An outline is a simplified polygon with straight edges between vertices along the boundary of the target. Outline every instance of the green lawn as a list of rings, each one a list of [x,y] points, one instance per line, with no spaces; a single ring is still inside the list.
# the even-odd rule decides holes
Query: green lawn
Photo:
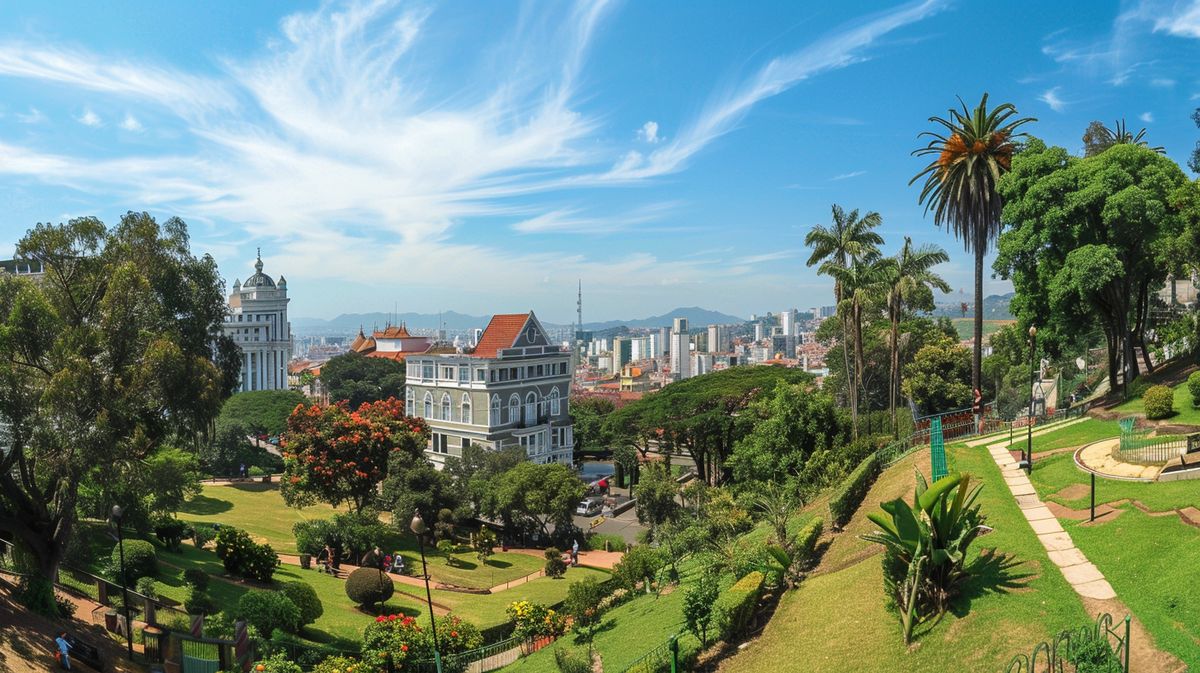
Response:
[[[1033,435],[1032,440],[1034,454],[1058,449],[1075,448],[1092,442],[1119,436],[1120,430],[1116,421],[1107,421],[1090,418],[1039,436]],[[1027,429],[1019,428],[1012,435],[1013,441],[1009,448],[1015,450],[1025,449],[1027,440]],[[1032,430],[1036,433],[1038,429],[1036,425]]]
[[[1191,506],[1200,507],[1200,480],[1144,483],[1112,480],[1096,478],[1096,500],[1097,504],[1127,499],[1140,501],[1153,511],[1163,511]],[[1052,501],[1074,509],[1082,509],[1089,506],[1090,492],[1082,492],[1078,497],[1068,498],[1056,494],[1068,486],[1077,485],[1090,486],[1090,476],[1076,467],[1071,454],[1062,454],[1035,461],[1031,481],[1043,500]]]
[[[1196,425],[1200,426],[1200,410],[1193,407],[1191,395],[1185,382],[1174,387],[1174,405],[1175,415],[1166,420],[1173,423]],[[1142,398],[1139,397],[1128,401],[1116,407],[1116,411],[1128,414],[1145,414]]]
[[[1083,625],[1095,617],[1086,614],[1081,602],[1050,561],[1004,485],[996,465],[982,448],[965,448],[962,444],[947,448],[951,467],[983,478],[985,485],[979,501],[994,531],[976,543],[970,563],[977,574],[942,619],[916,627],[917,643],[909,649],[902,644],[898,619],[885,608],[879,553],[857,561],[863,549],[843,553],[849,567],[810,578],[784,597],[763,635],[725,665],[729,671],[893,671],[930,672],[961,669],[965,656],[971,670],[1000,671],[1016,653],[1029,652],[1036,643],[1065,628]],[[928,461],[926,452],[905,460],[885,472],[846,531],[858,530],[860,520],[898,489],[896,473],[911,476],[917,461]]]
[[[300,521],[331,517],[337,510],[323,503],[301,509],[288,507],[283,500],[277,483],[246,482],[228,485],[204,485],[201,495],[186,503],[179,513],[179,519],[191,522],[219,523],[244,529],[260,542],[267,542],[279,553],[296,554],[295,540],[292,533],[292,526]],[[486,588],[533,574],[544,566],[543,560],[523,554],[500,552],[492,555],[485,567],[481,568],[473,552],[452,555],[456,563],[452,565],[430,548],[429,574],[438,582],[473,588]],[[397,533],[385,544],[387,552],[400,551],[410,568],[420,568],[420,558],[415,539],[411,535]]]

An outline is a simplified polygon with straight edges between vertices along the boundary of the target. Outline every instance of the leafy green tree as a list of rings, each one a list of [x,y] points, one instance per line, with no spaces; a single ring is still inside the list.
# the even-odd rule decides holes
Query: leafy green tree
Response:
[[[297,406],[304,404],[308,401],[301,392],[289,390],[261,390],[236,393],[225,402],[217,419],[218,426],[234,424],[240,425],[251,430],[251,434],[266,434],[270,436],[279,436],[286,430],[288,418]]]
[[[368,357],[355,351],[332,358],[321,367],[320,377],[329,392],[331,400],[345,400],[350,408],[358,408],[362,403],[375,402],[392,398],[403,399],[405,387],[405,368],[403,364],[389,359]]]
[[[28,596],[30,605],[40,609],[53,607],[50,578],[54,577],[73,533],[81,483],[125,480],[137,472],[129,467],[153,455],[171,436],[194,437],[208,428],[237,381],[240,366],[237,347],[220,332],[226,308],[223,283],[212,258],[193,256],[185,223],[175,217],[160,225],[147,214],[130,212],[111,230],[96,218],[76,218],[64,225],[38,224],[17,244],[16,256],[43,264],[47,273],[37,281],[11,276],[0,277],[0,416],[8,426],[9,450],[0,457],[0,528],[9,531],[30,561],[35,578]]]
[[[1018,113],[1011,103],[1003,103],[989,110],[987,92],[977,107],[970,111],[963,102],[960,109],[949,108],[947,118],[930,117],[929,121],[942,128],[943,132],[925,131],[920,137],[930,137],[928,144],[914,152],[917,156],[929,156],[933,159],[909,184],[925,178],[919,201],[932,211],[937,226],[946,225],[964,244],[966,251],[975,255],[975,312],[971,388],[982,390],[983,296],[984,256],[1001,231],[1002,196],[999,187],[1002,175],[1010,169],[1017,139],[1026,135],[1018,132],[1019,127],[1036,119],[1030,118],[1011,119]]]
[[[1200,173],[1200,141],[1198,141],[1194,149],[1188,164],[1190,169],[1195,173]],[[1200,106],[1192,113],[1192,118],[1197,127],[1200,128]]]
[[[146,459],[141,488],[147,499],[147,508],[150,513],[163,515],[176,513],[185,501],[201,493],[199,461],[195,454],[173,447],[164,447]]]
[[[1094,120],[1088,124],[1082,137],[1084,154],[1085,157],[1094,156],[1102,152],[1112,145],[1111,134],[1103,122]]]
[[[442,537],[447,537],[442,513],[445,509],[453,520],[453,512],[463,504],[462,493],[455,485],[451,477],[444,471],[438,470],[423,456],[414,456],[398,450],[390,456],[388,462],[388,472],[382,487],[382,501],[392,504],[393,521],[401,522],[405,530],[415,511],[419,511],[424,521]]]
[[[1098,326],[1103,330],[1108,348],[1109,383],[1114,389],[1135,379],[1140,373],[1135,353],[1141,347],[1147,371],[1154,371],[1144,343],[1153,293],[1164,283],[1167,274],[1195,251],[1198,189],[1170,159],[1138,144],[1118,144],[1093,157],[1080,159],[1033,138],[1013,162],[1013,170],[1000,185],[1005,200],[1004,219],[1012,225],[1001,237],[995,270],[1012,281],[1016,294],[1011,307],[1022,324],[1038,326],[1038,349],[1057,357]]]
[[[771,366],[731,368],[676,382],[619,409],[610,416],[608,422],[622,443],[649,447],[648,438],[663,452],[686,451],[696,464],[698,474],[706,483],[718,484],[727,476],[727,460],[735,444],[752,429],[752,420],[741,415],[759,397],[772,395],[776,386],[811,381],[810,375],[796,369]]]
[[[755,421],[752,432],[735,444],[729,463],[735,483],[742,487],[754,489],[763,483],[795,481],[805,474],[808,458],[816,452],[833,450],[845,441],[848,433],[831,397],[812,385],[779,385],[772,396],[760,398],[746,411]]]
[[[602,451],[609,448],[613,441],[612,434],[605,424],[605,420],[616,408],[612,401],[602,398],[582,396],[584,397],[571,397],[569,405],[570,416],[573,424],[573,433],[576,453]]]
[[[890,328],[888,343],[890,352],[889,409],[893,432],[897,432],[896,408],[900,391],[900,323],[904,314],[905,302],[924,291],[938,290],[947,293],[952,289],[941,277],[932,271],[932,267],[947,262],[949,258],[945,251],[935,245],[927,244],[914,248],[910,237],[906,236],[902,248],[885,270],[888,299],[888,313]]]
[[[602,584],[595,577],[589,577],[583,580],[574,582],[569,586],[567,596],[563,605],[564,611],[573,618],[574,627],[586,635],[590,651],[595,629],[599,622],[602,614],[601,606],[606,593]]]
[[[844,296],[843,303],[849,307],[850,325],[854,331],[855,354],[853,384],[856,400],[863,387],[863,381],[865,374],[863,327],[865,319],[864,312],[869,307],[878,305],[888,291],[889,271],[892,265],[887,260],[880,258],[878,252],[872,252],[869,256],[853,258],[851,266],[844,268],[834,268],[829,271],[841,284]],[[852,421],[852,433],[856,438],[858,433],[856,414]]]
[[[838,275],[852,268],[856,260],[865,259],[875,254],[884,241],[873,229],[881,224],[882,220],[877,212],[869,212],[860,218],[857,208],[848,214],[835,203],[832,207],[832,226],[816,225],[806,236],[805,245],[813,249],[807,263],[809,267],[818,266],[818,272],[834,278],[834,291],[842,337],[841,341],[844,369],[848,374],[851,370],[847,342],[851,334],[848,310],[843,309],[843,303],[849,293]],[[846,379],[853,427],[857,433],[858,398],[857,376],[851,376]],[[861,344],[856,344],[857,359],[861,361]]]
[[[678,502],[679,486],[665,464],[661,462],[654,462],[647,465],[642,469],[638,484],[632,488],[638,520],[642,523],[650,526],[652,535],[660,525],[675,518],[678,514],[680,506]]]
[[[462,499],[463,503],[470,506],[473,515],[477,516],[484,512],[490,496],[495,477],[525,461],[525,452],[520,446],[510,446],[495,450],[487,449],[475,444],[470,444],[463,448],[461,456],[447,456],[444,471],[452,480]]]
[[[954,340],[944,339],[938,342],[927,345],[918,351],[913,361],[906,367],[903,391],[922,411],[929,414],[963,408],[969,405],[972,399],[972,390],[966,382],[970,371],[970,352],[959,346]]]
[[[560,533],[573,527],[573,513],[585,490],[585,485],[567,466],[559,463],[538,464],[526,461],[495,477],[487,513],[502,519],[509,530],[538,531],[545,537],[549,538],[551,525]]]
[[[687,589],[684,595],[683,612],[687,629],[700,640],[702,648],[707,648],[709,641],[709,628],[714,618],[714,605],[719,593],[719,585],[718,578],[712,573],[707,572],[702,574],[697,582]]]

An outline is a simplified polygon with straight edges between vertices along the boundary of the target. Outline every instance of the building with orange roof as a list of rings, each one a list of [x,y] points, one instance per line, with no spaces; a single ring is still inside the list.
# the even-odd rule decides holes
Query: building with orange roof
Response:
[[[442,466],[448,456],[461,456],[464,447],[473,444],[493,449],[520,445],[530,461],[573,463],[573,430],[568,411],[568,397],[571,385],[570,352],[552,341],[534,313],[494,315],[472,350],[436,349],[406,356],[406,413],[424,418],[433,432],[427,454],[435,465]]]

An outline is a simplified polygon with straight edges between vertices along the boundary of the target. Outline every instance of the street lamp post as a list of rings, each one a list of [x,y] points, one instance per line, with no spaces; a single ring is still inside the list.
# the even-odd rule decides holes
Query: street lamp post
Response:
[[[1027,443],[1025,460],[1023,461],[1026,472],[1031,474],[1033,457],[1032,450],[1032,429],[1034,420],[1035,396],[1036,342],[1036,336],[1037,330],[1036,326],[1029,327],[1030,347],[1030,398],[1029,421],[1027,431]]]
[[[427,530],[426,525],[418,510],[414,512],[414,516],[410,524],[410,530],[417,536],[422,562],[422,569],[427,596],[427,602],[431,623],[431,630],[434,643],[434,656],[437,673],[442,673],[442,664],[440,656],[440,650],[436,628],[436,620],[434,615],[424,546],[423,537]]]
[[[118,539],[119,556],[125,620],[125,624],[127,639],[127,655],[129,659],[133,660],[132,623],[130,614],[128,584],[123,546],[123,532],[122,527],[123,509],[118,505],[114,505],[112,509],[112,518],[116,526]]]

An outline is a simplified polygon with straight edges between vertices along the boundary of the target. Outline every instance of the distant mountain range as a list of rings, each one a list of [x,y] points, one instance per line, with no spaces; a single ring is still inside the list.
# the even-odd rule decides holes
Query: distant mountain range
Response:
[[[1015,293],[1009,293],[1002,295],[990,295],[985,297],[983,303],[985,320],[1013,320],[1009,305]],[[962,302],[942,302],[937,304],[933,315],[955,318],[963,317]],[[966,317],[973,317],[973,297],[967,300],[967,310]]]
[[[485,327],[491,316],[476,316],[450,311],[439,314],[419,313],[414,312],[394,314],[380,312],[353,314],[343,314],[331,319],[299,317],[291,320],[292,329],[300,336],[326,336],[355,334],[361,328],[368,333],[375,329],[383,329],[384,325],[404,323],[408,328],[415,330],[433,330],[438,328],[439,317],[445,329],[452,332],[458,332]],[[739,324],[745,322],[744,318],[697,307],[681,307],[660,315],[637,319],[585,323],[584,329],[599,332],[623,326],[634,328],[670,327],[675,317],[687,318],[691,327],[700,327],[712,324]],[[549,329],[556,329],[570,326],[554,323],[542,322]]]

